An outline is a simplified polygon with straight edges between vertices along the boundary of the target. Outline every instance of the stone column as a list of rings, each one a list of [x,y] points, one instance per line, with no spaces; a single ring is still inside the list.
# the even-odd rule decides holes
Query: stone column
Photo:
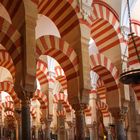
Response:
[[[77,104],[73,105],[74,110],[75,110],[76,124],[76,140],[85,140],[85,115],[84,114],[85,104]]]
[[[97,92],[94,88],[93,91],[92,89],[89,95],[89,104],[91,107],[92,116],[90,117],[92,117],[92,121],[93,121],[89,128],[90,132],[90,139],[93,140],[93,139],[96,140],[98,139],[97,134],[98,136],[97,131],[97,115],[96,106]],[[95,85],[95,83],[92,84]]]
[[[107,138],[109,139],[107,140],[112,140],[111,131],[109,127],[107,132],[108,132]]]
[[[114,140],[115,138],[115,125],[111,124],[110,123],[107,129],[107,139],[110,140]]]
[[[138,139],[137,134],[136,119],[136,112],[135,101],[134,96],[130,91],[131,94],[130,99],[131,97],[130,101],[128,115],[128,122],[129,126],[128,124],[127,138],[129,140],[133,140],[131,139],[135,140],[133,139],[137,140]]]
[[[18,131],[17,135],[17,139],[15,140],[22,140],[22,136],[21,138],[22,134],[21,130],[22,132],[21,127],[21,122],[19,120],[17,123],[17,133]]]
[[[58,116],[58,122],[57,120],[58,126],[58,140],[66,140],[66,136],[65,123],[65,114],[60,112],[60,114]]]
[[[96,128],[97,123],[95,122],[92,123],[94,124],[88,125],[88,127],[90,136],[90,140],[97,140],[97,126]]]
[[[126,140],[126,134],[124,128],[123,122],[121,121],[117,121],[116,124],[117,138],[119,140]]]
[[[74,130],[76,129],[74,128],[75,126],[73,122],[69,121],[67,121],[68,127],[69,127],[67,131],[68,136],[68,140],[74,140],[75,132]]]
[[[127,111],[127,108],[123,107],[122,107],[121,111],[118,107],[116,110],[115,108],[113,113],[114,121],[116,129],[117,140],[126,140],[126,134],[124,126],[124,122]]]
[[[21,106],[22,118],[22,140],[30,140],[31,138],[31,133],[30,118],[30,101],[31,93],[24,90],[23,93],[23,97],[21,102]]]
[[[140,114],[137,113],[136,120],[137,133],[137,139],[140,139]]]
[[[21,102],[22,126],[22,140],[31,140],[31,136],[30,119],[30,104],[31,92],[28,92],[32,90],[32,92],[33,94],[36,89],[35,85],[36,81],[36,57],[35,52],[36,45],[35,30],[37,18],[38,11],[37,10],[37,5],[35,5],[32,1],[28,0],[23,0],[24,11],[24,15],[25,16],[21,17],[24,21],[24,23],[20,30],[21,36],[21,63],[17,64],[17,66],[19,66],[16,70],[16,79],[14,85],[14,89],[16,93],[17,93],[19,98],[21,98]]]
[[[51,138],[51,131],[50,127],[52,120],[52,116],[49,116],[46,121],[45,135],[45,139],[49,139],[50,140]]]
[[[35,129],[35,138],[38,139],[39,138],[38,133],[39,127],[38,125]]]
[[[22,137],[21,128],[21,106],[19,103],[15,108],[15,115],[17,123],[16,130],[16,140],[22,140],[21,135]]]

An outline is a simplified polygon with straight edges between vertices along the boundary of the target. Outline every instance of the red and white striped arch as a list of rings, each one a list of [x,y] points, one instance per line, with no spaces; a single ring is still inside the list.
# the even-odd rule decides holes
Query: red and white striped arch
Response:
[[[77,10],[78,7],[78,5],[77,1],[73,0],[67,0],[75,10],[77,13],[78,8]],[[32,0],[32,2],[33,2],[38,5],[38,4],[41,5],[41,3],[45,2],[42,0],[43,1],[37,0]]]
[[[113,25],[109,24],[108,21],[105,20],[101,18],[94,20],[93,23],[91,30],[91,36],[92,38],[95,42],[98,49],[100,53],[102,53],[106,51],[107,51],[112,48],[117,47],[119,48],[120,42],[120,41],[117,35],[117,32],[114,30]]]
[[[137,100],[139,100],[140,102],[140,84],[135,84],[137,85],[132,85],[132,87],[134,91],[137,98]]]
[[[10,111],[12,111],[13,113],[14,109],[14,104],[11,102],[6,102],[2,103],[2,104],[5,110]]]
[[[135,65],[139,65],[138,57],[137,56],[134,46],[134,44],[131,38],[130,37],[128,44],[129,58],[128,57],[129,62],[129,66],[135,68]],[[140,54],[140,37],[138,36],[134,36],[135,43],[138,51],[139,56]]]
[[[69,80],[75,78],[77,76],[78,76],[79,71],[78,66],[78,58],[73,48],[71,48],[71,46],[66,42],[59,38],[52,36],[44,36],[40,37],[37,41],[37,43],[36,52],[39,59],[40,54],[41,55],[49,55],[54,58],[59,62],[61,66],[64,71],[67,78],[67,80]]]
[[[109,117],[110,115],[108,108],[108,105],[106,103],[99,101],[97,101],[96,104],[98,108],[99,108],[103,115],[103,117]]]
[[[80,38],[80,29],[79,20],[75,11],[76,6],[76,4],[74,8],[72,6],[74,6],[74,1],[68,0],[70,1],[64,0],[59,1],[57,0],[52,0],[50,1],[46,0],[42,0],[38,5],[39,14],[42,14],[48,17],[54,22],[58,29],[62,38],[63,38],[64,36],[67,41],[70,39],[68,36],[69,33],[72,33],[73,30],[75,32],[76,29],[77,33],[72,35],[71,39],[76,40],[77,40],[78,35]]]
[[[56,76],[56,80],[57,80],[62,84],[60,85],[64,88],[62,89],[65,90],[67,89],[67,80],[63,70],[61,67],[62,66],[56,66],[55,69]]]
[[[136,20],[132,19],[134,20],[131,20],[132,26],[132,31],[138,36],[140,36],[140,21]]]
[[[14,119],[14,112],[10,111],[6,111],[4,114],[5,117],[13,117]]]
[[[5,82],[0,82],[0,91],[4,91],[8,93],[12,98],[15,104],[19,103],[19,100],[14,90],[14,89],[13,85],[14,86],[11,82],[3,81]]]
[[[7,52],[6,50],[0,50],[0,66],[1,66],[7,69],[7,71],[8,69],[11,74],[14,80],[15,76],[15,69],[14,65],[10,56]]]
[[[118,54],[115,55],[120,56],[120,57],[117,58],[121,59],[121,52],[120,46],[122,46],[123,42],[123,37],[121,33],[118,15],[116,13],[111,7],[104,2],[100,1],[97,1],[93,2],[93,16],[91,19],[92,24],[91,29],[91,36],[94,41],[95,41],[96,45],[97,46],[100,53],[105,53],[107,57],[107,54],[106,54],[109,50],[114,51]]]
[[[101,101],[106,103],[106,88],[104,84],[103,80],[100,79],[102,78],[98,79],[97,84],[97,94],[100,100]]]
[[[133,42],[131,38],[130,37],[128,44],[129,57],[128,59],[129,63],[129,67],[132,68],[139,68],[139,64],[138,57],[137,57]],[[135,42],[138,52],[139,56],[140,54],[140,21],[134,20],[133,18],[132,23],[132,30],[136,35],[134,37]],[[137,85],[132,85],[132,87],[134,91],[138,101],[139,99],[140,101],[140,84],[135,84]]]
[[[55,76],[51,76],[49,75],[47,63],[46,63],[43,61],[39,59],[37,62],[37,69],[36,76],[39,81],[39,82],[42,88],[43,86],[47,87],[48,85],[48,81],[50,83],[54,83],[55,79]]]
[[[12,22],[17,29],[20,29],[24,23],[24,18],[20,18],[23,17],[24,17],[24,12],[25,14],[24,10],[25,6],[24,8],[25,4],[24,6],[23,1],[15,0],[12,1],[12,4],[11,1],[4,0],[0,0],[1,4],[4,6],[8,13],[10,17],[11,22]],[[19,15],[20,12],[20,17]]]
[[[37,114],[37,113],[34,107],[32,105],[30,108],[30,112],[33,118],[36,118]]]
[[[10,97],[12,96],[6,96],[5,99],[6,102],[13,102],[12,98]]]
[[[39,82],[41,87],[43,86],[47,86],[48,82],[47,75],[48,77],[48,68],[47,64],[43,61],[39,59],[37,62],[37,66],[36,77],[37,78]]]
[[[93,7],[93,13],[92,17],[93,16],[91,20],[94,20],[98,18],[101,18],[107,21],[112,25],[113,25],[115,30],[116,30],[116,32],[120,33],[120,30],[119,17],[115,10],[106,3],[102,1],[94,1],[92,5]]]
[[[138,64],[139,65],[138,59],[136,53],[132,39],[133,38],[130,38],[128,44],[129,58],[129,63],[130,67],[134,67],[132,66]],[[132,23],[132,30],[135,34],[134,38],[135,42],[139,55],[140,55],[140,21],[134,20],[133,18]]]
[[[58,117],[66,117],[66,115],[65,110],[60,110],[62,111],[56,111]]]
[[[118,86],[119,80],[118,82],[119,74],[119,73],[117,69],[114,65],[108,58],[101,54],[95,54],[90,56],[90,61],[91,69],[95,72],[101,77],[102,77],[102,79],[105,84],[107,91],[108,92],[116,90],[118,90]]]
[[[39,108],[43,109],[47,109],[47,103],[48,101],[46,95],[41,92],[41,91],[37,89],[34,94],[33,99],[37,99],[40,103],[41,107]]]
[[[68,101],[68,99],[67,95],[66,95],[63,93],[57,93],[59,94],[55,94],[54,97],[54,102],[57,103],[59,102],[57,101],[61,101],[62,104],[66,111],[67,112],[71,112],[72,108]]]
[[[8,23],[6,20],[1,17],[0,18],[0,33],[1,39],[0,37],[0,42],[6,49],[10,55],[12,59],[14,64],[16,65],[20,60],[20,35],[18,31],[11,25],[13,24]]]

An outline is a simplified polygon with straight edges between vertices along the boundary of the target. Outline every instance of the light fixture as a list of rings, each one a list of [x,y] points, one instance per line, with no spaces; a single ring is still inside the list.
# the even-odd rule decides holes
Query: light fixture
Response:
[[[140,70],[139,68],[137,69],[133,69],[129,70],[129,69],[126,71],[120,74],[120,80],[119,78],[120,82],[122,82],[124,84],[140,84]],[[131,37],[134,49],[135,49],[135,52],[137,56],[138,61],[140,64],[140,58],[137,48],[134,37],[134,33],[132,31],[131,18],[130,11],[129,0],[127,0],[128,12],[129,19],[130,33],[128,36]]]

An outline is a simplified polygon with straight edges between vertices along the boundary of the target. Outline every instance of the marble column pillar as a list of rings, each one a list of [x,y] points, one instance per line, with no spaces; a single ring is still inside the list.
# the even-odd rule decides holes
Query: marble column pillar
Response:
[[[121,108],[112,108],[110,109],[113,117],[114,118],[114,122],[115,130],[114,130],[116,134],[112,134],[117,136],[114,136],[118,139],[116,140],[126,140],[126,134],[124,124],[125,119],[127,111],[127,107],[123,107]]]
[[[74,140],[75,134],[75,130],[74,132],[75,128],[73,127],[75,127],[74,123],[70,121],[67,121],[68,126],[69,128],[67,130],[68,140]]]
[[[116,123],[117,139],[118,140],[126,140],[126,134],[124,128],[123,122],[119,121]]]
[[[19,103],[18,106],[15,107],[15,111],[16,125],[16,140],[22,140],[21,135],[22,137],[21,130],[21,106]]]
[[[84,113],[85,105],[81,104],[77,104],[73,106],[74,110],[75,110],[76,124],[76,140],[85,140],[85,117]]]
[[[135,100],[134,93],[132,92],[130,92],[130,101],[129,105],[128,118],[128,125],[129,123],[127,130],[128,128],[127,133],[127,139],[129,140],[133,140],[131,139],[135,140],[134,139],[138,140],[137,133],[136,118],[136,111]]]
[[[88,126],[90,136],[90,140],[94,140],[95,135],[94,134],[94,126],[90,125],[91,126]]]
[[[90,129],[89,127],[90,133],[90,139],[93,140],[98,140],[98,138],[97,134],[98,136],[97,131],[97,121],[96,123],[97,119],[97,115],[96,106],[97,95],[97,91],[94,89],[93,89],[90,91],[89,98],[89,104],[91,107],[92,117],[91,115],[93,122],[93,124],[92,122]],[[93,81],[92,86],[93,87],[95,86],[95,82],[97,81]],[[93,73],[93,76],[96,77],[96,75],[97,74]]]
[[[65,116],[60,116],[62,115],[58,116],[58,140],[66,140],[66,136],[65,123]]]
[[[126,136],[125,125],[124,126],[125,122],[126,115],[128,111],[128,107],[123,106],[120,111],[119,115],[120,115],[118,120],[117,118],[116,124],[117,136],[118,140],[126,140]]]
[[[90,138],[90,140],[98,140],[97,135],[97,123],[95,122],[91,123],[93,124],[88,125],[89,132]]]
[[[38,125],[35,129],[35,138],[38,139],[39,138],[38,133],[39,127]]]
[[[51,138],[51,131],[50,127],[52,120],[52,116],[50,117],[46,120],[45,136],[45,139],[49,139],[50,140]]]
[[[113,137],[111,133],[111,126],[109,126],[107,133],[108,133],[108,137],[107,135],[108,140],[113,140]]]
[[[21,110],[22,114],[22,140],[31,140],[31,135],[30,120],[30,98],[26,97],[28,96],[26,95],[25,94],[26,98],[22,99],[21,105],[22,104]],[[27,92],[26,94],[28,94]]]
[[[21,138],[22,134],[21,130],[22,132],[21,128],[21,124],[22,123],[18,122],[17,127],[17,131],[18,135],[17,133],[17,139],[15,140],[22,140],[22,136]]]

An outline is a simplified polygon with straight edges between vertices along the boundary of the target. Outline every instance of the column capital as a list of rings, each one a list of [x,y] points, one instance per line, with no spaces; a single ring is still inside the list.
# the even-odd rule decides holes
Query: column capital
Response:
[[[21,95],[20,99],[21,97],[21,102],[22,106],[25,106],[30,105],[30,101],[31,103],[30,99],[32,98],[33,94],[33,92],[27,91],[27,90],[23,88],[22,91]]]
[[[123,106],[120,111],[120,120],[123,121],[124,121],[126,116],[128,112],[128,107]]]
[[[84,109],[88,106],[86,104],[82,103],[76,103],[78,104],[73,104],[72,107],[75,111],[75,112],[79,111],[78,112],[84,111]]]
[[[71,128],[74,126],[74,123],[70,121],[66,121],[70,129]]]

